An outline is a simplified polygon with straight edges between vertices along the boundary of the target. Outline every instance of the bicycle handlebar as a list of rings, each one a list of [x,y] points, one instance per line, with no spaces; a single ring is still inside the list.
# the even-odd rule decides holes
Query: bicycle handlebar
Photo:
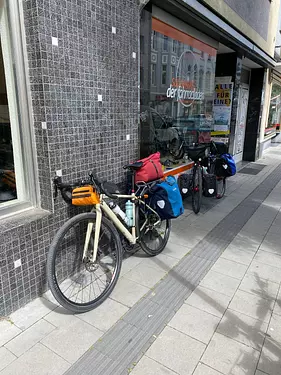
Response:
[[[111,194],[105,187],[103,182],[100,182],[100,181],[94,172],[89,173],[89,179],[80,180],[75,183],[69,184],[71,183],[63,183],[62,181],[62,177],[58,177],[58,176],[54,178],[55,196],[56,198],[58,194],[59,189],[63,198],[67,203],[71,203],[72,198],[69,195],[71,190],[76,187],[79,186],[90,185],[94,185],[94,186],[99,193],[103,193],[104,194],[108,197],[112,199],[116,199],[118,198],[115,194]]]

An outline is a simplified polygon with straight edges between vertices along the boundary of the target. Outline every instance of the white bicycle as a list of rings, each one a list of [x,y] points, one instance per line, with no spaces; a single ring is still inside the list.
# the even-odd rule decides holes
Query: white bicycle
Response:
[[[157,181],[149,183],[139,183],[134,191],[135,181],[134,177],[135,171],[143,165],[140,161],[123,167],[132,171],[132,194],[120,194],[117,185],[106,182],[101,183],[96,176],[90,174],[89,179],[76,184],[64,184],[59,176],[54,180],[56,193],[59,189],[65,201],[69,203],[76,199],[76,204],[84,205],[90,203],[93,207],[91,212],[81,213],[68,220],[57,232],[51,244],[47,260],[47,278],[50,289],[57,301],[65,308],[75,313],[81,313],[94,309],[108,297],[116,285],[121,269],[123,254],[121,236],[128,244],[132,246],[138,243],[149,256],[155,256],[163,251],[168,241],[171,228],[171,220],[162,220],[157,213],[149,204],[151,196],[151,189]],[[131,205],[131,217],[123,217],[124,221],[116,213],[115,199],[125,199]]]

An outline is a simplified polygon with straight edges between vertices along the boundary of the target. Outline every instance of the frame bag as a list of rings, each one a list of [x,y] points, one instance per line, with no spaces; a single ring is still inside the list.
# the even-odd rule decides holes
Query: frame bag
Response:
[[[182,215],[184,211],[182,198],[180,192],[175,176],[167,176],[166,180],[152,187],[151,192],[151,196],[150,205],[158,214],[162,220],[177,218],[178,216]]]
[[[135,182],[149,182],[155,180],[160,179],[163,177],[163,173],[162,166],[160,160],[160,152],[155,152],[157,153],[152,154],[146,158],[139,160],[139,161],[143,163],[142,167],[138,170],[137,171],[135,175]]]

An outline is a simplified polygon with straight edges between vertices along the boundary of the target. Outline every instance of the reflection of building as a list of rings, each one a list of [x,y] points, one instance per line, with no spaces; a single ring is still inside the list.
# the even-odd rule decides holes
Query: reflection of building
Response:
[[[146,97],[140,104],[153,107],[158,113],[172,118],[174,123],[181,124],[185,123],[186,128],[201,126],[205,122],[212,130],[212,102],[214,90],[214,79],[221,83],[233,83],[233,96],[231,104],[231,117],[227,125],[221,123],[221,130],[216,129],[212,134],[216,139],[222,137],[229,142],[229,151],[234,154],[237,161],[246,160],[255,160],[259,154],[259,130],[262,124],[260,119],[263,114],[263,92],[268,68],[272,68],[275,64],[273,53],[274,47],[273,39],[277,23],[277,17],[276,10],[279,6],[279,0],[264,3],[258,0],[263,10],[261,15],[259,5],[249,11],[250,1],[238,2],[231,0],[207,0],[199,3],[186,0],[182,0],[176,3],[172,0],[165,2],[158,0],[150,0],[142,14],[141,31],[142,35],[141,42],[142,50],[146,49],[146,54],[142,54],[141,63],[141,70],[147,72],[141,77],[150,77],[149,88],[147,82],[141,81],[141,89],[146,88]],[[177,76],[179,60],[184,52],[190,55],[182,66],[184,74],[180,73],[181,79],[186,82],[194,82],[194,90],[201,90],[204,94],[204,100],[184,101],[166,95],[166,90]],[[214,54],[207,52],[211,48],[215,50]],[[171,89],[180,87],[178,83]]]
[[[280,128],[281,116],[281,110],[280,106],[281,102],[281,30],[281,8],[280,6],[279,17],[279,21],[276,34],[275,49],[274,57],[277,61],[276,67],[273,69],[267,72],[267,81],[265,82],[264,105],[264,111],[261,125],[260,138],[260,156],[264,150],[271,146],[272,143],[277,143],[281,142]]]

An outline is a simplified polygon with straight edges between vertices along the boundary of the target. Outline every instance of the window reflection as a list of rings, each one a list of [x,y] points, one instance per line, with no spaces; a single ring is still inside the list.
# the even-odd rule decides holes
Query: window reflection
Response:
[[[149,35],[147,25],[143,24],[141,36],[151,44],[151,49],[145,49],[146,54],[142,54],[141,66],[148,72],[145,76],[152,78],[141,82],[141,157],[146,156],[155,151],[160,151],[162,156],[168,155],[175,154],[175,148],[183,141],[188,144],[198,141],[209,141],[213,123],[213,99],[216,53],[215,49],[156,19],[152,19],[152,31]]]

